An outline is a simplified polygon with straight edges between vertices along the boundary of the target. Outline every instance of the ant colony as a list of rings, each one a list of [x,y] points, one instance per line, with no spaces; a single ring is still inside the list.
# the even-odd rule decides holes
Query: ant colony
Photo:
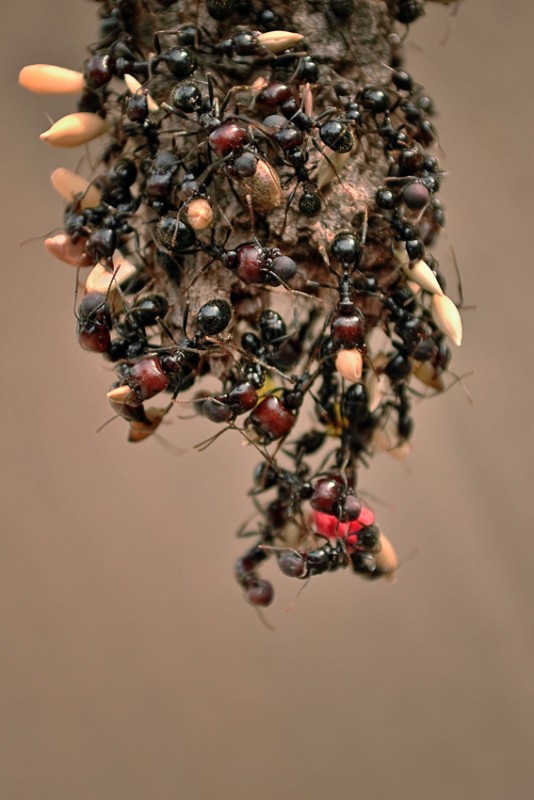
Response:
[[[394,575],[398,565],[396,553],[359,493],[359,470],[379,451],[401,458],[410,451],[412,398],[441,393],[450,382],[450,344],[461,345],[461,318],[430,249],[445,221],[438,193],[443,175],[437,157],[428,150],[436,143],[432,100],[402,67],[402,40],[424,7],[417,1],[310,0],[288,3],[265,0],[102,0],[99,4],[99,33],[80,72],[43,63],[22,68],[20,83],[37,93],[75,93],[78,110],[59,119],[40,138],[53,147],[78,147],[96,138],[103,143],[98,163],[86,177],[61,167],[52,173],[52,185],[66,201],[63,231],[44,241],[49,253],[83,272],[83,295],[77,309],[77,336],[81,348],[101,355],[114,365],[116,378],[107,395],[114,412],[126,422],[130,442],[141,442],[156,431],[163,418],[185,399],[218,430],[199,450],[230,429],[257,450],[260,459],[251,480],[256,524],[240,533],[256,538],[236,565],[236,577],[250,603],[263,607],[273,600],[273,585],[259,575],[263,562],[274,556],[283,575],[303,579],[347,567],[366,578]],[[221,384],[214,394],[201,387],[206,374]]]

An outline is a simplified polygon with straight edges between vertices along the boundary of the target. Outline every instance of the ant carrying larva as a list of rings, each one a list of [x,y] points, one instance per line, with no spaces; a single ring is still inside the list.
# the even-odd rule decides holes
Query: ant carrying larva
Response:
[[[237,577],[247,600],[257,607],[271,603],[273,585],[259,576],[260,566],[273,553],[284,571],[302,579],[347,568],[369,577],[395,574],[396,558],[361,497],[357,479],[376,451],[406,455],[413,437],[413,399],[443,393],[456,378],[449,367],[452,346],[462,342],[461,308],[448,295],[443,273],[430,251],[445,221],[439,191],[445,174],[431,148],[437,142],[432,99],[403,67],[399,39],[426,10],[421,0],[366,5],[378,41],[366,37],[354,0],[320,0],[291,6],[237,3],[232,0],[144,0],[138,3],[101,1],[99,33],[80,72],[50,65],[32,65],[21,72],[21,84],[35,92],[78,93],[79,109],[57,121],[42,137],[50,146],[66,147],[106,138],[105,151],[88,179],[60,168],[51,179],[66,204],[63,229],[46,240],[48,252],[78,268],[89,267],[76,313],[77,338],[83,349],[102,354],[116,374],[107,396],[115,413],[127,423],[130,441],[148,439],[171,410],[186,401],[219,428],[197,448],[203,450],[228,431],[261,456],[250,490],[257,514],[257,542],[237,564]],[[147,407],[158,396],[161,408]]]

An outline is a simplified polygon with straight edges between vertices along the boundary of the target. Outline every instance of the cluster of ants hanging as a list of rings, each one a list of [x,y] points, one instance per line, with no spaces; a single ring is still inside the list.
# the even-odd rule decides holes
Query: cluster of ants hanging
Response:
[[[421,2],[394,0],[369,7],[369,0],[332,0],[290,3],[230,0],[129,0],[101,1],[99,35],[81,72],[43,64],[23,68],[20,83],[36,93],[79,93],[78,110],[58,120],[40,138],[56,147],[77,147],[104,135],[105,150],[87,178],[60,167],[52,175],[53,186],[67,201],[62,232],[45,240],[49,253],[83,271],[83,294],[77,310],[77,336],[82,349],[101,354],[114,365],[116,379],[107,396],[115,413],[128,423],[130,442],[145,440],[184,397],[211,423],[234,430],[261,454],[251,489],[256,508],[255,542],[237,562],[236,577],[251,604],[269,605],[274,589],[258,572],[263,562],[274,555],[283,574],[302,579],[346,567],[368,578],[394,574],[398,564],[395,552],[357,492],[357,469],[379,450],[401,458],[410,450],[412,397],[444,390],[450,357],[449,340],[461,344],[461,320],[435,259],[428,251],[445,219],[438,195],[442,176],[437,157],[426,151],[435,141],[432,101],[401,66],[401,41],[394,24],[410,25],[423,11]],[[208,374],[218,381],[216,391],[197,388]],[[363,48],[377,40],[372,64]]]

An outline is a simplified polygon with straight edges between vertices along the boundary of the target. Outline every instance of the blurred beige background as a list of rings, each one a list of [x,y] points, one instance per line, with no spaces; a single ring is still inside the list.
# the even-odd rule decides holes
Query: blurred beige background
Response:
[[[455,355],[454,370],[467,374],[472,407],[459,386],[417,409],[414,457],[402,464],[378,458],[361,482],[383,502],[375,507],[405,562],[394,585],[368,584],[347,573],[314,579],[291,613],[283,613],[298,586],[279,576],[275,604],[267,613],[275,632],[264,629],[232,580],[233,562],[244,546],[233,534],[252,508],[243,498],[255,459],[230,435],[199,456],[190,447],[213,431],[209,424],[172,421],[163,432],[169,442],[188,451],[182,458],[154,440],[133,447],[125,442],[125,426],[117,422],[94,434],[110,414],[104,394],[111,378],[103,360],[79,350],[73,333],[73,272],[46,256],[39,241],[19,249],[22,239],[42,236],[61,221],[61,203],[49,189],[48,174],[56,166],[76,163],[37,141],[48,111],[54,117],[71,110],[69,98],[57,101],[31,96],[16,87],[17,70],[26,63],[45,61],[78,67],[86,43],[94,38],[96,5],[85,0],[32,0],[3,4],[2,162],[3,281],[1,299],[3,406],[0,669],[0,797],[4,800],[183,800],[296,798],[350,800],[525,800],[534,796],[533,471],[534,348],[533,267],[532,45],[534,5],[530,0],[465,0],[454,21],[449,10],[432,4],[410,35],[407,66],[435,99],[448,177],[442,194],[448,210],[448,231],[462,269],[466,302],[464,347]],[[452,286],[454,280],[448,248],[439,251]]]

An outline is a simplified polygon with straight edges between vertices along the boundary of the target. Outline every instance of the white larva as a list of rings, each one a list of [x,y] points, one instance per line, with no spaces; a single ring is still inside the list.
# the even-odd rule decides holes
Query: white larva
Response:
[[[432,298],[432,315],[436,324],[440,329],[444,333],[459,347],[462,341],[462,323],[459,311],[451,299],[445,295],[438,295],[434,294]]]
[[[363,368],[363,359],[360,351],[356,349],[348,350],[342,349],[337,355],[335,361],[337,371],[349,382],[354,383],[360,380]]]
[[[92,266],[93,262],[91,258],[85,253],[85,239],[81,238],[74,242],[70,236],[64,233],[45,239],[44,244],[45,248],[51,255],[65,263],[78,267],[85,267]]]
[[[50,178],[53,187],[63,199],[70,203],[78,197],[79,197],[78,205],[81,210],[89,208],[94,208],[99,205],[101,198],[101,193],[94,184],[90,183],[87,179],[68,169],[60,167],[53,171]]]
[[[129,74],[124,74],[124,80],[128,89],[133,96],[143,90],[142,84],[133,76]],[[159,110],[159,106],[155,101],[150,94],[146,93],[147,102],[149,111],[153,112]]]
[[[123,285],[131,279],[136,273],[136,268],[130,261],[119,255],[114,255],[113,260],[114,264],[114,268],[113,272],[100,264],[93,267],[86,281],[85,288],[85,293],[97,292],[106,295],[115,291],[117,287]]]
[[[441,296],[443,293],[435,275],[425,261],[421,259],[411,264],[402,263],[402,267],[403,271],[410,281],[414,282],[424,290]]]
[[[399,565],[398,558],[394,549],[388,538],[380,531],[379,538],[380,550],[375,556],[375,563],[378,570],[380,572],[387,576],[393,577]]]
[[[97,114],[86,112],[77,112],[65,116],[56,121],[49,129],[40,135],[40,139],[53,146],[70,148],[82,145],[109,131],[109,123]]]
[[[268,31],[257,36],[257,41],[262,45],[275,54],[279,54],[301,42],[304,37],[300,34],[287,31]]]
[[[57,94],[80,93],[84,86],[84,75],[80,72],[57,66],[48,64],[32,64],[22,68],[19,73],[19,84],[26,89],[35,93],[44,94]]]

